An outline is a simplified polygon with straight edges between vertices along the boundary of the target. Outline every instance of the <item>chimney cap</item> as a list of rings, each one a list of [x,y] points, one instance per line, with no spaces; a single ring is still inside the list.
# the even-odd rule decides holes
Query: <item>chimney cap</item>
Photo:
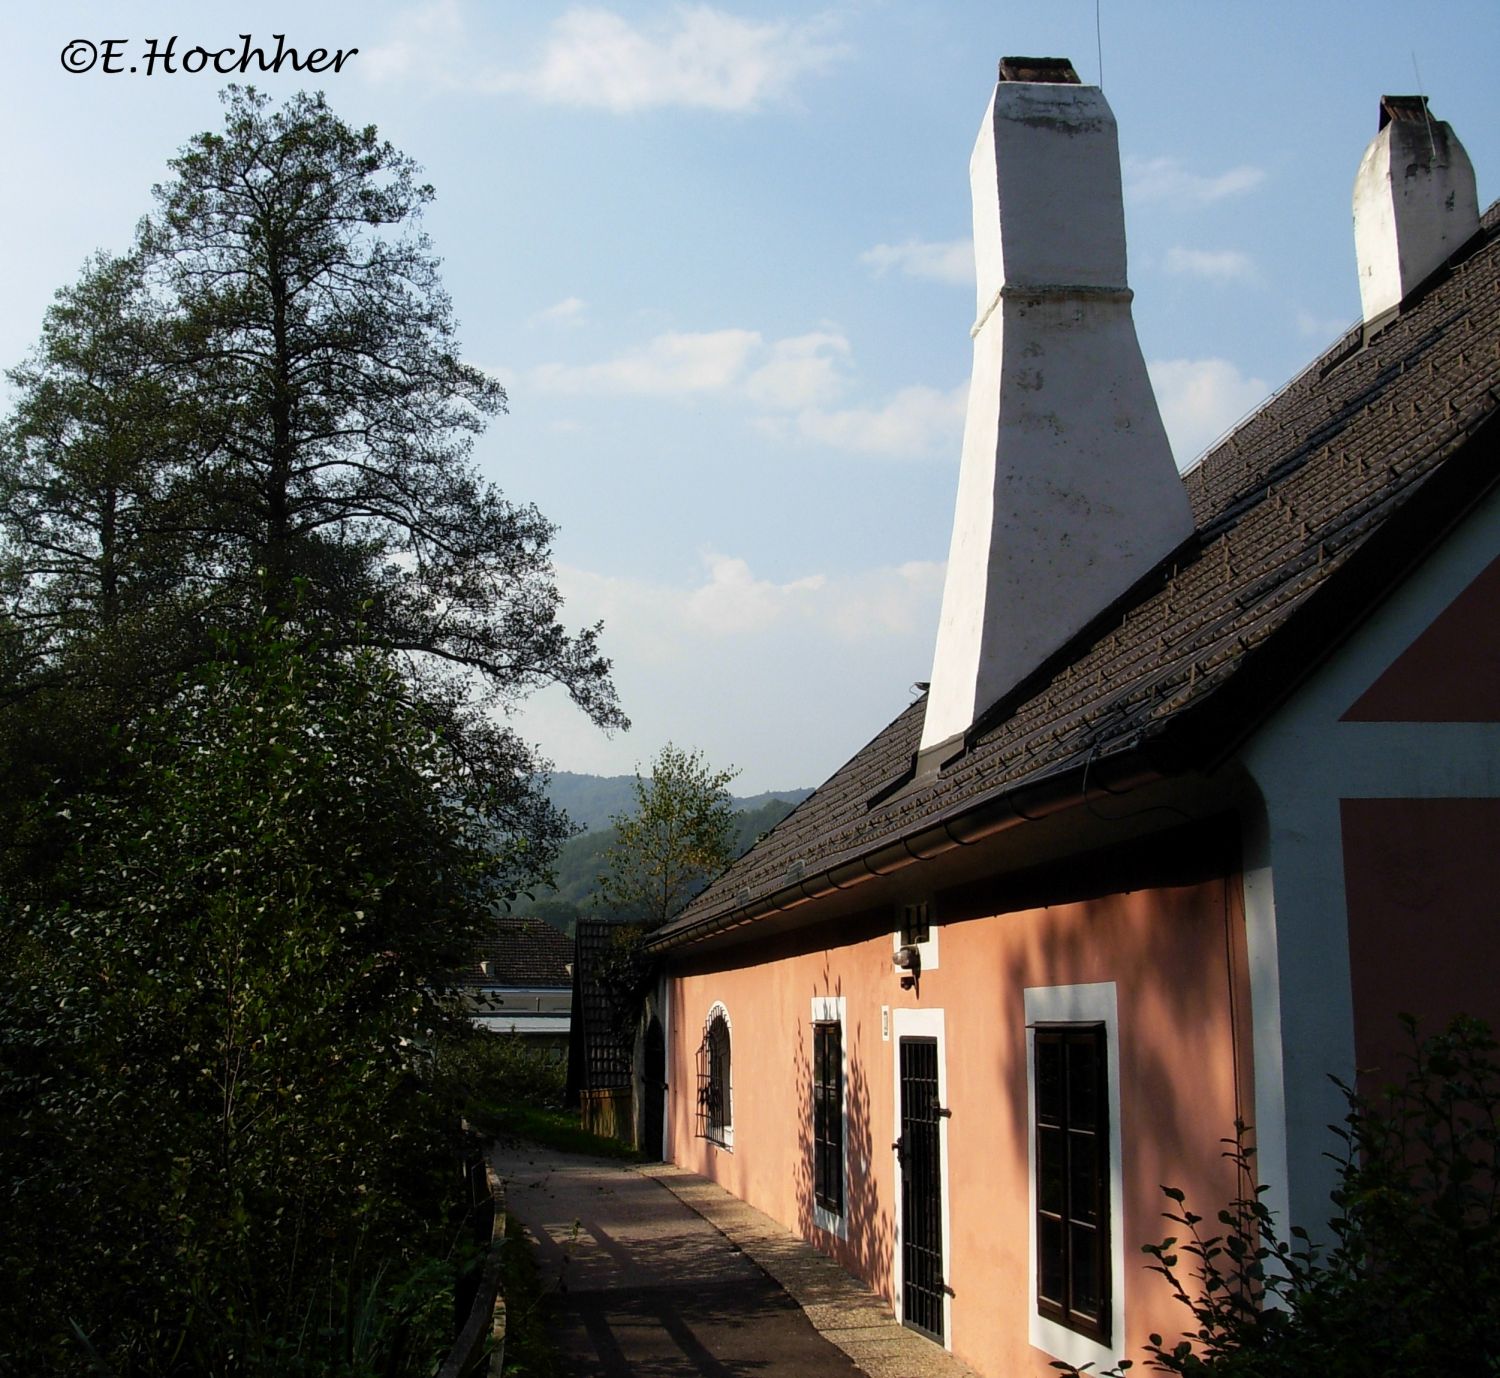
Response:
[[[1379,125],[1377,129],[1383,130],[1392,120],[1405,121],[1420,121],[1430,124],[1431,118],[1428,108],[1428,98],[1424,95],[1399,96],[1395,95],[1382,95],[1380,101]]]
[[[1081,82],[1070,61],[1065,58],[1008,56],[1001,59],[999,65],[999,81],[1004,82],[1027,82],[1077,85]]]

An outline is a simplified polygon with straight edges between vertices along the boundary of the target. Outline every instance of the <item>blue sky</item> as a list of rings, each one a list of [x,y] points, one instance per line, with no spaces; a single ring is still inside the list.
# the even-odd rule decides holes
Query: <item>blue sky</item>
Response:
[[[339,73],[259,79],[273,93],[318,86],[350,123],[370,123],[423,165],[438,194],[427,220],[470,358],[505,381],[512,407],[476,446],[476,463],[514,499],[535,502],[560,528],[554,551],[572,625],[601,620],[632,732],[605,738],[554,692],[534,699],[519,722],[561,769],[627,773],[670,739],[739,769],[742,791],[818,783],[908,702],[911,683],[928,677],[953,505],[973,310],[966,161],[1002,54],[1068,55],[1088,83],[1100,78],[1119,122],[1135,318],[1180,465],[1290,377],[1359,314],[1348,202],[1381,92],[1424,90],[1470,151],[1483,205],[1500,193],[1500,4],[1131,2],[1082,2],[568,4],[368,1],[357,4],[61,4],[8,13],[0,53],[0,178],[10,202],[0,225],[0,362],[21,360],[50,299],[95,248],[124,248],[170,156],[191,133],[218,124],[220,75],[65,73],[59,54],[73,38],[224,48],[248,30],[265,46],[358,48]]]

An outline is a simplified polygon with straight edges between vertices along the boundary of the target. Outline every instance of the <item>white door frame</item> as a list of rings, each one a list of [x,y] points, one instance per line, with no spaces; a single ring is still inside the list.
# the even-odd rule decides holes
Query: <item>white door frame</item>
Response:
[[[902,1038],[935,1038],[937,1046],[938,1098],[940,1106],[948,1108],[944,1011],[940,1009],[894,1008],[892,1012],[893,1115],[892,1142],[894,1242],[893,1274],[894,1282],[894,1310],[897,1319],[903,1321],[903,1252],[901,1190],[901,1166],[893,1144],[900,1134],[901,1106],[900,1066],[900,1042]],[[949,1119],[941,1116],[938,1122],[941,1223],[944,1281],[948,1282],[952,1266],[950,1222],[951,1200],[948,1146]],[[943,1347],[952,1349],[952,1296],[945,1291],[943,1298]]]

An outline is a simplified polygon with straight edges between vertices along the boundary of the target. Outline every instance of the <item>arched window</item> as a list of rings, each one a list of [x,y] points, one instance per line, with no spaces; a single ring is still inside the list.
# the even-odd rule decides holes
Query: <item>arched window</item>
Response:
[[[721,1003],[714,1005],[706,1022],[698,1054],[698,1104],[697,1135],[726,1147],[733,1146],[731,1030],[727,1012]]]

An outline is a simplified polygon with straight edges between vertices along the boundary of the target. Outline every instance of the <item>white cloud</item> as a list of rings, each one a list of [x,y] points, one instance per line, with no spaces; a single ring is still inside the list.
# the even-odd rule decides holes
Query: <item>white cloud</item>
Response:
[[[1265,170],[1251,165],[1241,165],[1215,175],[1206,175],[1190,171],[1177,158],[1163,157],[1149,159],[1126,157],[1123,164],[1124,189],[1127,197],[1141,202],[1162,201],[1177,204],[1205,204],[1244,194],[1257,188],[1266,180]]]
[[[575,296],[570,296],[535,314],[532,318],[533,322],[563,323],[572,324],[580,321],[586,309],[586,302]]]
[[[559,582],[574,622],[605,621],[611,643],[621,639],[649,660],[687,663],[703,649],[705,635],[718,640],[788,633],[799,627],[823,637],[857,644],[879,634],[934,636],[945,567],[940,561],[916,561],[835,575],[816,571],[780,583],[757,576],[745,558],[707,550],[701,554],[703,577],[687,587],[627,576],[604,575],[572,567],[558,567]],[[626,654],[620,645],[605,646],[611,657],[622,661]]]
[[[746,393],[752,401],[774,409],[787,410],[816,405],[830,400],[841,391],[843,380],[838,367],[851,353],[849,341],[840,334],[824,331],[777,341],[772,347],[770,360],[755,369],[746,380]]]
[[[844,380],[840,370],[852,352],[848,339],[829,329],[767,343],[758,331],[730,328],[705,332],[666,332],[609,360],[585,364],[546,363],[531,370],[528,378],[539,390],[574,394],[603,392],[652,396],[716,393],[743,398],[763,407],[784,411],[826,403],[841,392]]]
[[[826,578],[820,574],[780,584],[754,578],[745,559],[709,553],[704,557],[710,572],[709,580],[688,595],[685,606],[686,620],[690,626],[710,635],[721,636],[768,629],[786,616],[811,609],[810,598],[826,586]]]
[[[972,240],[965,239],[943,242],[928,242],[912,239],[900,244],[879,244],[860,254],[860,261],[869,266],[880,276],[894,269],[909,276],[958,285],[972,286],[975,278],[974,254]]]
[[[968,387],[966,383],[948,393],[923,384],[898,390],[882,407],[833,410],[804,410],[796,416],[796,429],[803,437],[841,450],[900,458],[923,458],[946,452],[956,457],[961,439]]]
[[[968,385],[946,392],[923,384],[900,389],[880,406],[835,409],[829,405],[847,388],[852,349],[846,336],[828,329],[769,342],[754,330],[725,329],[705,332],[667,332],[608,360],[582,364],[546,363],[530,369],[525,378],[537,391],[571,395],[714,396],[759,408],[758,428],[780,441],[798,438],[848,452],[906,458],[958,453]]]
[[[575,5],[554,20],[535,63],[518,69],[475,66],[475,55],[485,49],[469,35],[464,9],[454,0],[435,0],[397,16],[388,39],[362,52],[362,71],[373,81],[421,79],[440,86],[495,92],[516,91],[546,102],[625,113],[665,106],[747,112],[786,98],[798,78],[823,69],[843,54],[842,46],[830,40],[828,21],[748,20],[704,4],[677,6],[654,23],[636,24],[607,8]]]
[[[1251,257],[1240,250],[1201,250],[1177,246],[1168,250],[1165,260],[1165,268],[1170,273],[1198,277],[1221,283],[1255,278],[1255,268]]]
[[[606,8],[572,8],[555,23],[540,65],[531,71],[501,78],[500,83],[556,103],[608,109],[618,113],[670,105],[744,112],[785,97],[796,79],[827,66],[841,50],[827,41],[824,24],[780,20],[756,23],[705,5],[678,6],[671,19],[642,30]]]
[[[599,363],[576,365],[548,363],[530,370],[530,380],[539,390],[572,394],[613,393],[658,396],[723,392],[742,382],[752,355],[762,347],[762,338],[757,331],[726,329],[712,332],[670,332],[659,335],[640,348]]]
[[[1220,358],[1157,360],[1147,366],[1178,465],[1183,468],[1230,427],[1266,398],[1269,390],[1263,379],[1244,375],[1233,362]]]
[[[466,74],[456,67],[460,55],[476,52],[475,46],[468,39],[463,16],[457,0],[435,0],[431,3],[400,12],[392,21],[389,38],[384,42],[363,47],[357,69],[365,78],[377,82],[418,79],[444,86],[463,85],[478,74],[472,71]]]
[[[559,566],[557,573],[570,626],[604,620],[603,650],[611,657],[623,707],[635,724],[628,734],[608,738],[589,726],[560,690],[540,694],[517,713],[514,724],[563,768],[625,774],[651,757],[666,739],[702,749],[712,763],[745,768],[736,788],[747,791],[818,783],[908,703],[911,683],[929,676],[944,573],[942,562],[917,561],[838,573],[815,570],[781,582],[760,576],[739,556],[707,553],[699,577],[679,584]]]

